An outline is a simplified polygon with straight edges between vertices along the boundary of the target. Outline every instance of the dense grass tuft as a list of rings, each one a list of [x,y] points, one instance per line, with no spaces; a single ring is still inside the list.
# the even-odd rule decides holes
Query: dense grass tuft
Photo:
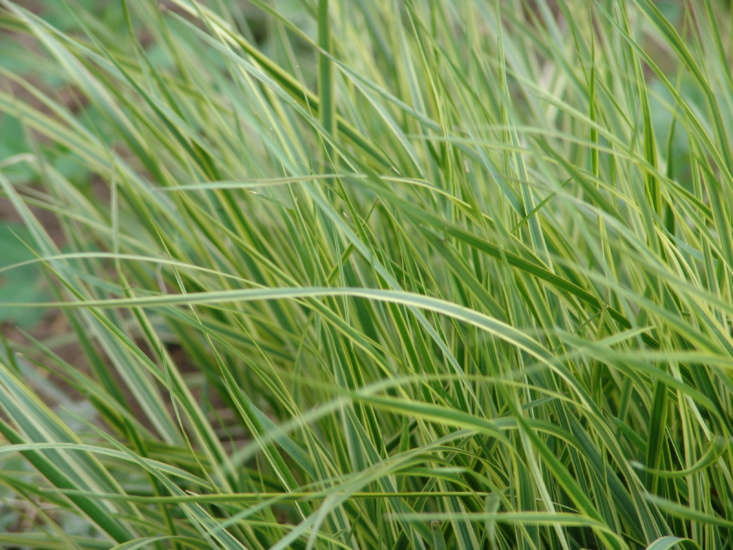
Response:
[[[46,275],[54,298],[3,297],[0,310],[63,312],[66,333],[42,338],[14,331],[0,354],[0,505],[17,520],[0,523],[0,545],[47,548],[449,548],[532,549],[733,548],[733,75],[730,3],[716,0],[462,0],[138,1],[33,3],[0,0],[0,24],[16,45],[0,64],[0,113],[20,129],[21,148],[0,158],[0,195],[22,222],[29,260],[0,267],[0,278],[18,272]]]

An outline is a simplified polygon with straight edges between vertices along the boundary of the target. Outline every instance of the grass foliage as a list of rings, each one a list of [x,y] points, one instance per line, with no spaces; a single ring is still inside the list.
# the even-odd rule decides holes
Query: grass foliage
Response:
[[[733,517],[733,94],[730,6],[723,1],[329,0],[264,2],[119,0],[103,18],[94,8],[68,0],[63,27],[19,1],[1,0],[0,25],[25,46],[11,54],[34,62],[33,75],[4,67],[0,111],[22,128],[24,149],[0,159],[0,191],[22,220],[30,259],[0,268],[3,279],[19,268],[47,274],[53,299],[3,298],[2,311],[63,309],[70,333],[52,340],[6,342],[0,360],[0,484],[34,519],[24,531],[6,524],[0,545],[51,548],[370,548],[611,549],[731,548]],[[73,342],[85,356],[71,365],[57,347]],[[59,222],[65,245],[47,231],[49,214]]]

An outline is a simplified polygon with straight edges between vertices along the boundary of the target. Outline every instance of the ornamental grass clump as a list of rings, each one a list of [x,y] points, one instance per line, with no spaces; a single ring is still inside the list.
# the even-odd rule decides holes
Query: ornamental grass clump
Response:
[[[18,129],[0,148],[0,200],[15,221],[11,240],[26,252],[23,261],[0,261],[0,285],[19,273],[45,279],[45,295],[0,294],[3,320],[35,310],[59,328],[52,332],[7,324],[0,359],[0,512],[0,546],[27,548],[371,548],[610,549],[730,548],[733,537],[733,55],[729,1],[580,0],[383,0],[55,2],[0,1],[5,54],[0,62],[0,111],[5,128]]]

